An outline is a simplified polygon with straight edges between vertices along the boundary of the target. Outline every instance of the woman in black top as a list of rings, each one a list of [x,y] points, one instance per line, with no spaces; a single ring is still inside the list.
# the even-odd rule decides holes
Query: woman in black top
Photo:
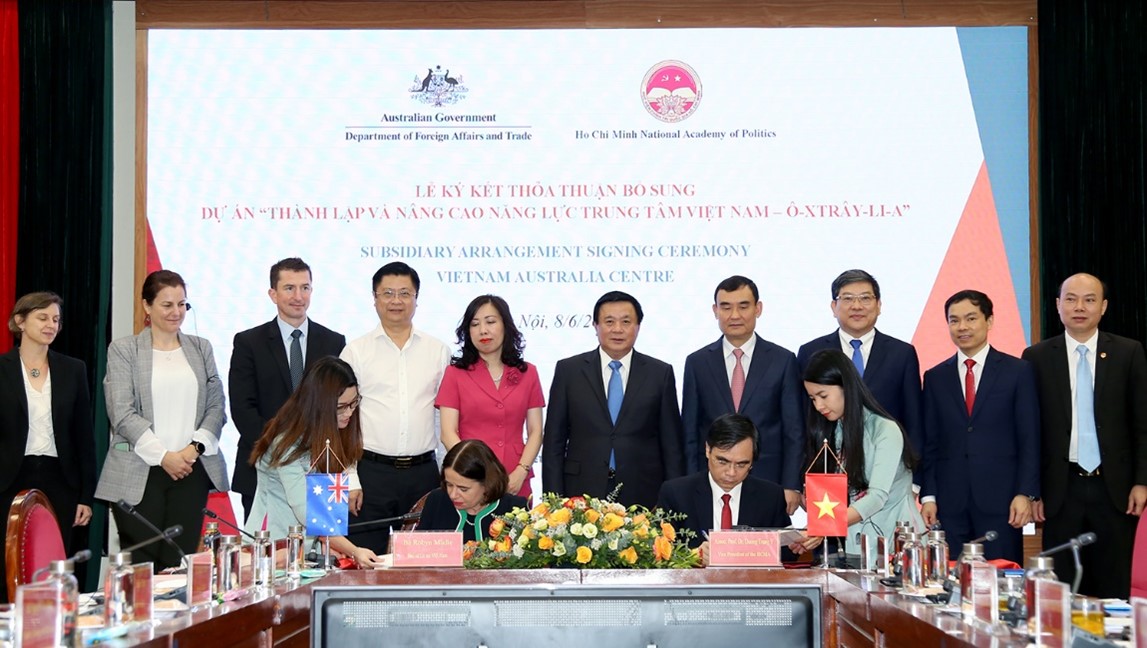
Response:
[[[506,493],[508,477],[500,462],[489,447],[481,440],[471,439],[458,442],[445,456],[442,469],[442,487],[428,494],[418,526],[418,530],[462,531],[464,542],[487,539],[490,525],[493,520],[517,507],[527,507],[527,499]]]

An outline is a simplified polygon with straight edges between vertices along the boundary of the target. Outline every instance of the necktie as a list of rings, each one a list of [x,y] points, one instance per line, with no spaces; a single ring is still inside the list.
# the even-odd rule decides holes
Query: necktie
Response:
[[[297,388],[302,379],[304,364],[300,340],[302,334],[301,330],[297,329],[291,332],[292,341],[291,341],[289,357],[289,369],[292,385],[292,389]]]
[[[1087,358],[1088,348],[1080,344],[1077,348],[1080,355],[1076,370],[1075,410],[1077,426],[1077,445],[1078,463],[1085,471],[1092,472],[1100,465],[1101,459],[1094,414],[1094,396],[1091,371]]]
[[[620,361],[614,360],[609,363],[611,374],[608,385],[607,398],[608,407],[612,423],[616,424],[623,398],[623,387],[620,373],[620,369],[622,365]],[[611,470],[615,469],[615,455],[611,446],[609,462],[609,466]]]
[[[730,505],[731,495],[727,493],[722,495],[722,500],[723,502],[721,514],[721,529],[727,530],[732,528],[732,513]]]
[[[735,411],[739,410],[741,399],[743,395],[745,384],[745,374],[742,359],[745,352],[740,348],[732,350],[735,357],[735,364],[732,375],[731,383],[732,399]]]
[[[975,377],[973,372],[973,368],[976,363],[970,358],[964,361],[966,366],[965,381],[965,399],[967,411],[970,417],[973,410],[975,398]]]
[[[863,355],[861,351],[862,341],[857,339],[854,339],[849,342],[853,349],[851,359],[861,377],[864,375],[864,362]]]

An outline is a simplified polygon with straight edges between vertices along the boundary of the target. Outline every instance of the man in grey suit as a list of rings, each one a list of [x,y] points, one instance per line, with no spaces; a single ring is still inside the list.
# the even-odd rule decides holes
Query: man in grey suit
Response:
[[[312,274],[309,266],[300,258],[285,258],[271,266],[268,295],[277,308],[277,317],[271,321],[235,334],[228,378],[228,386],[232,418],[240,435],[231,487],[241,494],[245,520],[251,508],[257,485],[257,472],[248,461],[254,445],[262,433],[264,426],[277,412],[297,386],[305,368],[323,356],[337,356],[347,344],[344,335],[326,328],[311,320],[307,316],[312,294]]]
[[[606,497],[620,484],[618,502],[653,507],[663,481],[684,475],[682,427],[672,366],[633,350],[643,317],[641,306],[633,296],[615,290],[602,296],[595,305],[593,319],[600,346],[594,350],[558,361],[552,381],[542,450],[543,490],[569,496]]]

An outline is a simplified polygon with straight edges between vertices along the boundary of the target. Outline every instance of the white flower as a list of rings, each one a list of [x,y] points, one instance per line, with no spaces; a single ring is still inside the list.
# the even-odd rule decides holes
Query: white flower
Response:
[[[600,549],[602,542],[601,538],[595,538],[590,542],[590,546],[595,552]]]
[[[566,555],[567,551],[566,547],[564,543],[560,541],[556,542],[552,551],[553,555],[558,557]]]
[[[569,528],[570,533],[573,535],[581,535],[583,531],[583,525],[578,522],[574,522]]]
[[[598,528],[592,523],[587,523],[581,526],[581,535],[588,539],[591,539],[597,536]]]
[[[515,545],[512,550],[512,553],[515,557],[520,558],[524,555],[524,550],[522,545]]]
[[[546,519],[542,518],[533,524],[533,528],[538,531],[545,531],[548,527],[548,523]]]
[[[607,545],[610,550],[617,551],[619,546],[619,537],[613,537],[608,541]]]

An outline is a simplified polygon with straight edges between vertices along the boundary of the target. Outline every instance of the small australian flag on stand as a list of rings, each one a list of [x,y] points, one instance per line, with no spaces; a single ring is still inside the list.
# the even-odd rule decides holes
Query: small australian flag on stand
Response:
[[[313,473],[307,475],[306,524],[306,535],[331,536],[329,535],[346,535],[348,531],[349,503],[349,481],[343,473]]]

